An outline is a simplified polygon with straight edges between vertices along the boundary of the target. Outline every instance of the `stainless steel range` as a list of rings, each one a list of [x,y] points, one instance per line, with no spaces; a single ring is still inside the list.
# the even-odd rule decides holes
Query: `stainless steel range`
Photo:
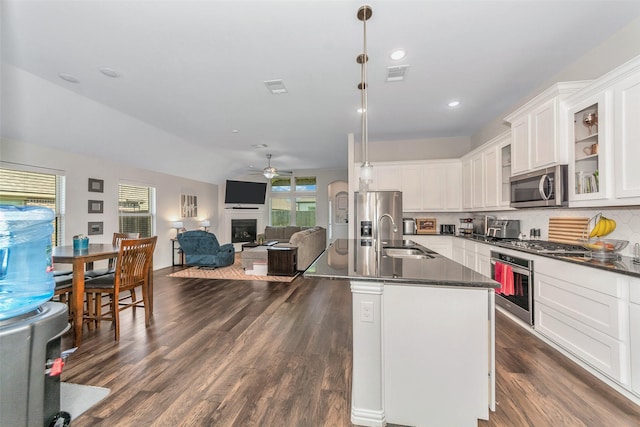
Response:
[[[496,246],[513,249],[524,250],[533,253],[564,256],[586,256],[590,254],[590,251],[579,245],[561,243],[539,240],[504,240],[495,242]]]

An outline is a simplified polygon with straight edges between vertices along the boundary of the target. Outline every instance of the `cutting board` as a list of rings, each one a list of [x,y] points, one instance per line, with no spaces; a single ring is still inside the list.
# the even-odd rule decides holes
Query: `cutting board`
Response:
[[[557,217],[555,218],[549,218],[549,235],[548,240],[552,242],[575,244],[579,244],[578,239],[585,237],[585,230],[587,229],[590,219],[585,217]]]

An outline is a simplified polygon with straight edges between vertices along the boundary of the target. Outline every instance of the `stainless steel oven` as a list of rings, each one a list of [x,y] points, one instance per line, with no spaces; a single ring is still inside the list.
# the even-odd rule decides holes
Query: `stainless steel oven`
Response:
[[[504,292],[496,293],[496,304],[502,307],[519,318],[531,325],[534,325],[533,312],[533,261],[528,259],[509,255],[495,251],[491,251],[491,275],[492,279],[502,282],[509,282],[509,286],[503,286]]]

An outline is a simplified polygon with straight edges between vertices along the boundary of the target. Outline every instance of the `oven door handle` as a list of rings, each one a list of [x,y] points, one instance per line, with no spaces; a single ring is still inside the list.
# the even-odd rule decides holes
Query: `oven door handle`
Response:
[[[527,270],[520,267],[514,266],[512,264],[500,261],[497,261],[507,265],[508,265],[512,267],[512,271],[515,273],[523,275],[528,276],[530,275],[530,271]],[[495,266],[496,260],[492,259],[490,261],[491,265]]]

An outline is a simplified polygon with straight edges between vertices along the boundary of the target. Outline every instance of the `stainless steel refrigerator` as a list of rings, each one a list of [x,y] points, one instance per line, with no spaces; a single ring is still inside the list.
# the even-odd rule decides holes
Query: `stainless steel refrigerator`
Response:
[[[402,191],[368,191],[366,192],[355,192],[355,233],[356,239],[368,240],[372,241],[377,238],[381,239],[383,243],[393,240],[402,240],[403,236],[402,231],[402,219],[403,215],[402,204]]]

